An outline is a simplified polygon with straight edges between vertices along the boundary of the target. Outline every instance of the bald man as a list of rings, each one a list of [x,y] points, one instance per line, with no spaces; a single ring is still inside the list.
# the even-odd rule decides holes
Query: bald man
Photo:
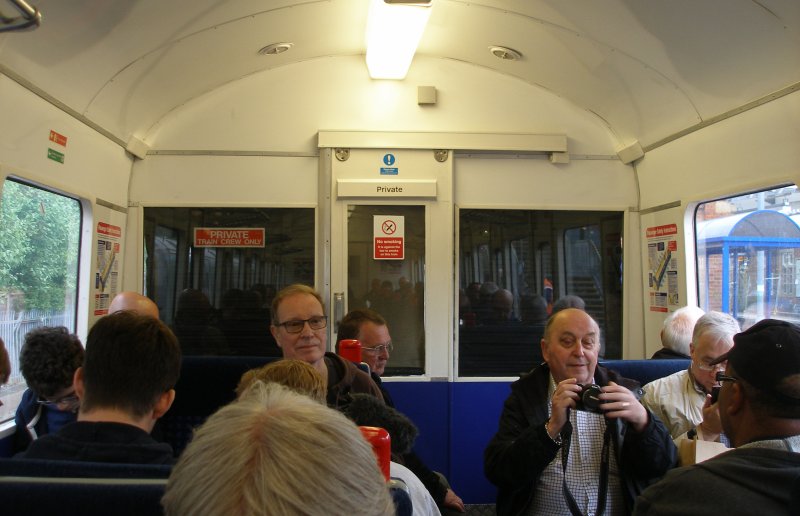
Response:
[[[484,452],[485,476],[499,488],[497,499],[497,515],[540,514],[629,514],[637,494],[676,464],[677,451],[664,424],[640,403],[641,390],[639,384],[597,364],[600,347],[600,330],[595,320],[583,310],[567,308],[551,316],[546,325],[540,345],[545,362],[511,385],[511,393],[504,406],[497,433]]]
[[[140,314],[150,316],[158,319],[160,318],[158,306],[149,298],[133,291],[123,291],[116,295],[113,299],[109,307],[109,314],[125,310],[130,310]]]

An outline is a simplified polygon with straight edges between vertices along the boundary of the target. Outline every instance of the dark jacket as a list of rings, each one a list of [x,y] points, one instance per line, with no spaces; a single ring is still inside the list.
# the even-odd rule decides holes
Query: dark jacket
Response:
[[[38,403],[39,395],[31,389],[27,389],[23,394],[15,415],[15,423],[16,427],[13,440],[13,452],[17,453],[26,450],[32,441],[49,433],[57,432],[62,427],[77,420],[77,414],[72,412],[64,412],[42,405]],[[30,425],[35,435],[32,435]]]
[[[390,394],[383,384],[380,376],[373,372],[371,372],[370,375],[373,380],[380,390],[386,405],[393,408],[396,408],[392,398]]]
[[[448,487],[437,473],[430,469],[413,450],[400,457],[400,461],[417,476],[431,495],[437,505],[442,508]],[[383,384],[381,378],[373,372],[371,376],[373,380],[381,391],[386,405],[396,408],[390,394]]]
[[[673,470],[660,482],[646,490],[637,500],[634,514],[668,516],[672,515],[699,514],[748,515],[759,514],[774,516],[800,514],[800,499],[797,495],[800,481],[800,453],[774,449],[752,448],[740,448],[719,455],[699,464]]]
[[[175,461],[170,444],[156,442],[147,432],[138,427],[124,423],[78,421],[65,426],[59,432],[46,435],[34,441],[25,453],[19,455],[20,458],[31,459],[63,460],[119,463],[142,464],[171,464]]]
[[[560,448],[549,437],[544,429],[548,416],[548,386],[550,374],[549,366],[543,364],[511,385],[511,394],[505,403],[497,434],[492,439],[484,453],[484,467],[487,478],[498,487],[497,506],[498,516],[523,514],[531,504],[540,475],[555,457]],[[634,500],[642,490],[665,474],[677,461],[677,452],[669,433],[662,423],[648,411],[650,417],[646,428],[640,433],[628,430],[628,425],[618,419],[608,420],[608,424],[613,426],[613,446],[620,473],[624,497],[629,513],[632,509]],[[621,377],[615,372],[598,365],[593,379],[602,387],[612,381],[629,389],[638,397],[643,393],[637,381]],[[562,439],[567,440],[571,438],[572,427],[568,421],[562,430]]]
[[[676,351],[668,348],[662,347],[651,356],[651,359],[672,359],[670,360],[679,359],[690,359],[691,357]]]
[[[368,374],[361,370],[353,363],[331,352],[326,352],[324,358],[328,371],[328,384],[327,403],[330,407],[337,408],[349,403],[349,393],[362,393],[372,395],[383,401],[381,391]]]

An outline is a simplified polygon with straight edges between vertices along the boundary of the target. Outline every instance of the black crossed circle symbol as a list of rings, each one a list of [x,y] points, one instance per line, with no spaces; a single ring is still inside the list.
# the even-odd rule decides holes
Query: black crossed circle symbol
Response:
[[[390,220],[387,220],[382,223],[382,230],[385,234],[389,235],[394,234],[397,228],[397,227],[394,221]]]

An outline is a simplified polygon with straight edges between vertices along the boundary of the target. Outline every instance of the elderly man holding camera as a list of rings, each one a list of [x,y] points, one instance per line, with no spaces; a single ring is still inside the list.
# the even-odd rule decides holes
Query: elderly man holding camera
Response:
[[[541,345],[545,362],[511,385],[511,394],[505,403],[498,430],[485,451],[485,474],[498,487],[497,512],[498,516],[522,514],[630,514],[636,496],[646,487],[660,478],[677,462],[677,452],[667,428],[638,401],[642,393],[638,383],[597,365],[600,337],[599,326],[585,311],[567,308],[548,319]]]

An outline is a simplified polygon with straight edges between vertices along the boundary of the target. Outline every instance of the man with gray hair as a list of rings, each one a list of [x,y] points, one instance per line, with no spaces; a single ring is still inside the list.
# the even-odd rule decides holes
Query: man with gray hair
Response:
[[[672,470],[663,480],[648,489],[637,499],[634,515],[737,514],[800,515],[800,498],[797,494],[800,475],[800,327],[785,321],[764,319],[733,338],[735,343],[729,352],[713,361],[711,365],[721,365],[725,369],[716,373],[716,379],[722,384],[718,402],[723,428],[735,449],[716,456],[700,464]]]
[[[687,369],[654,381],[644,386],[645,393],[641,402],[660,418],[669,430],[673,438],[677,440],[687,437],[711,441],[720,441],[721,425],[717,406],[711,395],[712,389],[716,383],[715,373],[724,369],[725,364],[711,364],[714,360],[728,351],[733,345],[733,336],[740,331],[737,321],[730,315],[722,312],[712,311],[702,316],[694,326],[690,348],[691,363]]]
[[[697,320],[705,314],[703,310],[696,306],[685,306],[673,312],[664,320],[663,327],[660,333],[660,337],[662,344],[662,348],[654,353],[651,359],[690,359],[690,344],[692,340],[692,333]]]

